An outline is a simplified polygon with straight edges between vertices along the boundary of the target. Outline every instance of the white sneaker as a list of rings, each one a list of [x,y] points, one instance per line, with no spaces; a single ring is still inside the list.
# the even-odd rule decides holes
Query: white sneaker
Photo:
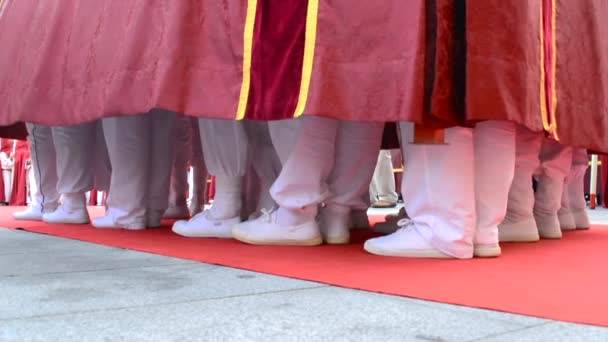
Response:
[[[227,219],[214,219],[209,211],[207,210],[198,214],[188,221],[184,220],[175,222],[172,229],[174,233],[184,237],[201,238],[232,238],[232,228],[241,222],[240,217],[236,217]]]
[[[409,218],[405,209],[402,207],[397,214],[391,214],[385,216],[385,222],[381,222],[374,225],[373,229],[375,232],[387,235],[395,232],[399,229],[398,222],[403,219],[407,219]]]
[[[270,211],[263,210],[263,215],[258,219],[237,224],[232,231],[232,236],[236,239],[242,242],[255,245],[273,245],[296,246],[316,246],[322,244],[323,240],[316,220],[312,220],[299,225],[291,226],[280,225],[277,221],[277,209]]]
[[[158,210],[148,209],[146,213],[146,227],[149,228],[157,228],[161,227],[163,214],[166,211],[162,210]]]
[[[52,224],[86,224],[90,223],[90,219],[86,208],[81,208],[72,210],[68,210],[64,205],[61,205],[53,212],[43,214],[42,218],[44,222]]]
[[[24,211],[12,213],[15,220],[32,221],[42,221],[43,217],[43,210],[41,206],[30,206]]]
[[[431,246],[430,243],[423,239],[417,231],[413,222],[409,219],[403,219],[398,222],[399,230],[389,235],[371,239],[365,242],[364,249],[371,254],[387,256],[423,258],[454,258],[445,254]]]
[[[560,225],[561,230],[576,230],[576,224],[573,216],[570,210],[561,208],[558,212],[558,218]]]
[[[341,208],[337,210],[329,206],[320,209],[319,220],[318,224],[324,241],[327,244],[331,244],[335,245],[346,244],[350,243],[350,209],[342,210]]]
[[[186,220],[190,218],[190,212],[187,206],[170,206],[164,213],[162,217],[166,219],[173,219]]]
[[[369,218],[367,214],[367,210],[353,209],[350,214],[350,229],[357,230],[369,230],[371,226],[369,220]]]
[[[104,216],[93,219],[92,224],[95,228],[104,229],[116,229],[139,230],[145,230],[147,225],[146,222],[135,222],[127,224],[118,224],[115,219],[116,215],[113,214],[113,210],[109,209]]]
[[[516,222],[508,220],[503,221],[499,226],[498,233],[499,231],[499,242],[535,242],[540,240],[538,229],[534,217],[527,218],[528,219]]]
[[[585,230],[590,229],[591,224],[586,210],[582,209],[584,210],[575,210],[571,211],[571,214],[574,220],[575,224],[577,230]]]

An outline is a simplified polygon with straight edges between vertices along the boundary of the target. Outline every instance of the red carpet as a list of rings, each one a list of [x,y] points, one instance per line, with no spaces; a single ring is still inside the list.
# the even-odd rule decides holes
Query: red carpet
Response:
[[[51,226],[37,222],[17,222],[12,220],[10,214],[15,208],[0,208],[0,227],[21,228],[30,231],[117,247],[261,272],[271,274],[325,283],[344,287],[461,305],[580,323],[608,326],[608,227],[596,226],[593,230],[567,233],[562,241],[545,241],[529,244],[504,244],[502,257],[495,259],[476,259],[467,261],[402,259],[372,256],[363,251],[362,243],[372,233],[362,232],[355,234],[353,244],[346,246],[328,246],[308,248],[290,247],[266,247],[250,246],[228,240],[202,239],[189,239],[176,236],[167,228],[136,232],[116,230],[97,230],[87,226]]]

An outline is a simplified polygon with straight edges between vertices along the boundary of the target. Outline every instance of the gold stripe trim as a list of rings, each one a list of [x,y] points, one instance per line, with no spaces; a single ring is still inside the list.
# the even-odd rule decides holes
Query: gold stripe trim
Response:
[[[248,102],[251,82],[251,67],[252,61],[253,39],[257,8],[257,0],[248,0],[245,26],[244,33],[243,67],[242,76],[242,82],[239,100],[236,117],[236,120],[241,120],[245,118],[246,111]]]
[[[540,66],[540,109],[543,127],[544,131],[550,131],[551,127],[550,127],[546,104],[547,104],[546,84],[545,53],[545,38],[544,15],[544,7],[542,1],[540,4]]]
[[[319,0],[309,0],[308,5],[306,24],[305,43],[303,65],[301,83],[298,101],[294,115],[296,118],[302,115],[304,112],[308,98],[313,66],[316,41],[319,4]]]
[[[556,11],[557,5],[556,0],[552,0],[552,21],[551,25],[552,35],[552,58],[551,62],[552,72],[552,86],[551,93],[552,91],[551,106],[551,126],[553,137],[559,142],[559,138],[557,132],[557,118],[556,114],[557,106],[557,91],[556,93],[557,83],[556,73],[557,67],[557,48],[556,15]]]

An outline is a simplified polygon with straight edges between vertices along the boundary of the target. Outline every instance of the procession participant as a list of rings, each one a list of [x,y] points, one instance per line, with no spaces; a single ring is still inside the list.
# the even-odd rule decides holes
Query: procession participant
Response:
[[[58,177],[57,172],[55,147],[53,140],[51,128],[47,126],[34,124],[27,124],[28,136],[28,140],[30,143],[30,152],[32,163],[32,173],[36,186],[32,189],[32,202],[25,211],[15,212],[12,216],[17,220],[23,220],[42,221],[43,214],[55,211],[59,205],[59,194],[57,190]]]
[[[171,162],[174,151],[174,145],[167,142],[175,140],[175,113],[162,110],[153,110],[146,114],[134,116],[107,118],[102,121],[104,133],[111,165],[111,177],[109,194],[107,200],[107,210],[104,216],[94,219],[93,226],[97,228],[121,228],[129,230],[138,230],[159,227],[161,223],[161,217],[168,207],[169,185],[171,170]]]
[[[2,180],[3,190],[0,194],[3,198],[1,202],[10,202],[11,194],[12,180],[12,176],[14,165],[13,152],[13,148],[15,143],[14,140],[2,138],[0,144],[1,144],[0,151],[0,158],[2,173]]]
[[[91,222],[87,209],[86,193],[94,188],[94,184],[96,168],[96,159],[104,155],[100,150],[96,148],[98,130],[101,124],[99,121],[72,126],[51,127],[55,148],[58,180],[57,185],[57,191],[61,197],[59,206],[54,212],[44,213],[43,221],[56,224],[85,224]]]
[[[173,226],[173,232],[179,235],[187,237],[197,237],[230,238],[232,226],[241,222],[242,196],[243,179],[247,170],[249,159],[249,143],[243,122],[214,119],[199,119],[199,126],[205,164],[210,175],[215,176],[216,188],[216,194],[212,206],[187,221],[177,221]]]
[[[350,208],[359,204],[362,199],[360,189],[367,189],[373,173],[374,162],[380,147],[383,123],[344,122],[320,117],[306,117],[301,119],[279,122],[271,122],[269,126],[274,145],[283,165],[280,175],[271,188],[271,195],[280,207],[265,212],[261,217],[236,225],[233,230],[233,237],[245,243],[271,245],[293,245],[310,246],[319,245],[324,241],[329,244],[343,244],[349,242]],[[320,208],[321,203],[326,205]]]
[[[584,181],[586,172],[589,166],[589,157],[586,149],[582,148],[573,148],[572,153],[572,165],[569,173],[566,179],[562,199],[562,207],[559,214],[560,222],[562,229],[574,228],[580,230],[590,229],[590,221],[586,210],[587,206],[585,198]]]

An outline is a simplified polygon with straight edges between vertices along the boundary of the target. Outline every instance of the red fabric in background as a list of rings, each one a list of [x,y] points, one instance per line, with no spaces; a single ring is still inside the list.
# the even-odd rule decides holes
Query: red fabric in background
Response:
[[[307,9],[308,1],[294,0],[264,0],[257,2],[258,6],[256,14],[252,55],[251,82],[246,118],[250,119],[265,120],[292,118],[299,98],[303,62]]]
[[[608,173],[608,155],[602,155],[600,158],[602,165],[600,168],[601,177],[602,181],[602,189],[598,189],[598,193],[600,193],[602,198],[603,206],[607,208],[608,208]]]
[[[30,159],[29,143],[26,141],[17,141],[15,153],[15,159],[13,173],[13,182],[11,199],[9,205],[14,206],[25,206],[27,203],[27,178],[26,161]]]

